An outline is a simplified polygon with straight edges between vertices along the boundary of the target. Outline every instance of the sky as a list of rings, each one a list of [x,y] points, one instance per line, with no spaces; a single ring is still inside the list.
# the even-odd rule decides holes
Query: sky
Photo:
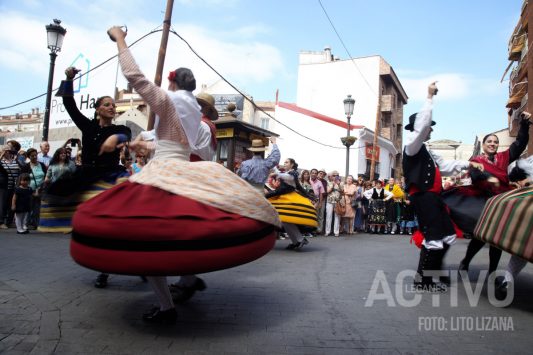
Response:
[[[452,139],[473,145],[475,136],[507,128],[508,76],[500,82],[508,64],[507,49],[509,39],[518,21],[522,4],[522,0],[439,0],[428,1],[414,0],[320,0],[260,1],[238,0],[175,0],[172,15],[172,28],[190,43],[195,51],[235,86],[258,101],[274,101],[278,89],[280,101],[295,102],[299,51],[321,51],[328,45],[339,59],[380,54],[394,69],[410,100],[404,108],[405,119],[423,105],[427,84],[438,79],[439,93],[435,99],[434,120],[438,122],[431,139]],[[162,26],[166,5],[165,0],[93,0],[89,2],[64,0],[0,0],[0,109],[0,115],[27,113],[35,106],[44,111],[45,96],[12,108],[4,108],[46,93],[50,61],[45,26],[57,18],[67,30],[62,49],[56,60],[54,88],[59,85],[60,75],[78,53],[85,52],[98,53],[92,59],[93,66],[115,55],[117,47],[109,39],[105,31],[113,25],[127,25],[128,31],[127,42],[132,42]],[[210,85],[218,79],[217,75],[191,52],[179,38],[170,34],[164,73],[181,66],[192,68],[199,84]],[[154,78],[161,31],[145,37],[131,48],[142,69],[149,78]],[[321,6],[326,10],[340,37],[334,31]],[[107,66],[116,66],[116,61],[110,61]],[[112,93],[112,87],[101,95]],[[119,88],[126,84],[118,80]]]

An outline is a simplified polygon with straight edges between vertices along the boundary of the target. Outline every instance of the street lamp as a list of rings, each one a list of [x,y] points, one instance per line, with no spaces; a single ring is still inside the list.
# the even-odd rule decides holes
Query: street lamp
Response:
[[[346,172],[345,176],[347,179],[349,172],[349,152],[350,146],[354,144],[356,139],[355,137],[350,136],[350,120],[353,113],[355,101],[351,96],[352,95],[347,95],[343,102],[344,104],[344,108],[345,114],[347,118],[347,133],[346,137],[341,137],[341,141],[346,147]]]
[[[66,33],[66,29],[60,26],[61,21],[57,19],[52,20],[54,23],[46,26],[48,47],[50,50],[50,63],[47,92],[46,103],[43,126],[42,141],[47,141],[48,137],[50,113],[51,96],[55,63],[55,60],[57,56],[57,52],[61,50],[63,39]]]

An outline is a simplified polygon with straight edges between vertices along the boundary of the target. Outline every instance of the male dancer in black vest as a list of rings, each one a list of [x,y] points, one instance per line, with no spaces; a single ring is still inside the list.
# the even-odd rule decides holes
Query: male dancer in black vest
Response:
[[[423,143],[430,139],[432,127],[435,123],[432,119],[433,96],[437,93],[436,81],[429,85],[427,99],[421,111],[409,117],[409,124],[404,128],[411,132],[406,136],[403,154],[403,170],[408,191],[416,214],[418,218],[419,228],[424,237],[424,241],[421,250],[419,263],[415,280],[415,286],[420,289],[427,290],[442,290],[446,288],[433,282],[432,276],[427,275],[429,270],[441,270],[444,256],[450,245],[454,243],[456,236],[453,224],[440,195],[442,188],[442,176],[459,172],[469,166],[482,169],[481,164],[454,160],[446,161],[433,152],[428,150]],[[441,280],[449,282],[449,278],[441,278]]]

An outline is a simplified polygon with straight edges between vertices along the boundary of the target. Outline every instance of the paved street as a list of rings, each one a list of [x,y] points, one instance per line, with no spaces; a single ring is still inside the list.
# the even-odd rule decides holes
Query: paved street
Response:
[[[484,248],[471,264],[469,289],[461,283],[453,285],[445,294],[410,293],[408,280],[403,287],[397,277],[401,271],[416,268],[419,249],[409,244],[408,236],[379,236],[363,234],[347,237],[315,238],[300,252],[284,250],[289,241],[278,241],[274,250],[260,260],[235,268],[203,275],[208,287],[187,303],[177,307],[179,320],[175,326],[163,327],[143,323],[139,316],[156,301],[149,285],[132,276],[112,276],[107,289],[95,289],[92,284],[97,273],[79,266],[69,257],[69,236],[39,234],[17,235],[14,230],[0,231],[0,353],[11,354],[141,354],[173,353],[178,354],[273,354],[444,353],[532,353],[533,307],[530,301],[533,293],[533,268],[529,263],[517,281],[513,303],[507,307],[495,307],[488,298],[486,285],[475,300],[476,275],[488,266],[488,248]],[[467,240],[460,240],[449,252],[446,261],[448,267],[456,268],[466,249]],[[506,266],[509,256],[503,255],[500,267]],[[370,292],[372,284],[379,285],[377,292]],[[503,323],[495,325],[495,319]]]

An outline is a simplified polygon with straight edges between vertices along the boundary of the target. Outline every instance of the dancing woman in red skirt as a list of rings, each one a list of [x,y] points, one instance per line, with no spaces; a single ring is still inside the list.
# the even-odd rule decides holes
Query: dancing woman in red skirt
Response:
[[[160,119],[155,131],[158,138],[154,157],[139,173],[134,175],[126,182],[103,193],[79,207],[74,217],[71,254],[75,261],[84,266],[106,272],[147,276],[160,304],[142,317],[146,322],[175,323],[177,315],[167,283],[166,275],[187,275],[223,269],[250,262],[264,255],[273,247],[278,229],[281,225],[277,212],[267,200],[247,183],[221,165],[214,162],[189,162],[189,156],[194,147],[201,119],[200,107],[192,93],[197,84],[190,69],[180,68],[169,75],[169,91],[161,89],[147,79],[138,67],[125,42],[126,33],[118,27],[113,27],[107,32],[118,45],[120,66],[124,75]],[[200,178],[204,183],[198,184]]]

